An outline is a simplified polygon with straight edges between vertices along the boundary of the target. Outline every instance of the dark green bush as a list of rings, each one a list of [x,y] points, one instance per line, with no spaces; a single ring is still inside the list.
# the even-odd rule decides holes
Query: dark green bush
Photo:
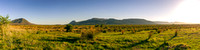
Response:
[[[93,30],[88,30],[81,32],[81,39],[84,40],[93,40],[94,39],[96,34],[97,34],[97,32]]]
[[[99,27],[101,25],[96,24],[95,27]]]
[[[178,32],[176,30],[175,33],[174,37],[175,35],[175,37],[178,36]]]
[[[38,34],[43,33],[41,31],[37,31],[36,34]]]
[[[107,33],[107,31],[105,30],[101,31],[104,33]]]
[[[66,30],[66,32],[72,32],[73,28],[73,25],[69,24],[67,24],[65,28]]]

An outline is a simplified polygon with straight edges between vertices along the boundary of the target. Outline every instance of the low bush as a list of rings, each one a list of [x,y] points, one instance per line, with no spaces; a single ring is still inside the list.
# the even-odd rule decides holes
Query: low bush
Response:
[[[84,40],[93,40],[94,39],[96,34],[98,34],[97,31],[93,30],[85,30],[83,31],[82,29],[81,35],[81,39]]]

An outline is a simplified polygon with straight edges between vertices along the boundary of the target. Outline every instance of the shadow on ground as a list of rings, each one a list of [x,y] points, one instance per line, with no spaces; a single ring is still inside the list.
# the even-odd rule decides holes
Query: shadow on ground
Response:
[[[168,50],[168,48],[164,48],[164,47],[169,45],[165,40],[163,44],[162,44],[157,48],[154,50]],[[166,41],[169,41],[178,36],[175,35],[168,40]]]
[[[53,39],[42,39],[40,40],[47,41],[53,41],[62,42],[66,42],[73,43],[81,39],[78,37],[73,37],[69,36],[67,37],[56,37]]]
[[[143,40],[137,43],[132,44],[126,47],[122,47],[125,48],[129,48],[139,45],[150,42],[148,41],[149,39],[150,38]]]

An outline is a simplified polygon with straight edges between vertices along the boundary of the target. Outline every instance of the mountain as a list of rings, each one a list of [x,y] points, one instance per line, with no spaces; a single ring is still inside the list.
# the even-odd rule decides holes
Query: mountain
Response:
[[[127,25],[142,24],[187,24],[189,23],[179,22],[172,22],[158,21],[150,21],[143,19],[125,19],[119,20],[111,18],[110,19],[98,18],[91,18],[93,19],[89,19],[84,21],[77,22],[74,20],[69,23],[69,24],[76,25],[92,25],[99,24],[114,25]],[[16,19],[11,21],[11,25],[36,25],[32,23],[31,23],[27,20],[23,18],[18,18],[20,19]],[[55,25],[59,25],[61,24],[57,24]]]
[[[100,24],[113,25],[125,25],[138,24],[157,24],[155,23],[154,22],[143,19],[126,19],[120,20],[114,19],[110,18],[112,19],[97,18],[93,18],[91,19],[90,19],[83,21],[78,22],[74,21],[73,21],[68,24],[77,25],[91,25]]]
[[[23,18],[18,18],[20,19],[16,19],[11,21],[11,25],[35,25],[31,23],[27,20]]]

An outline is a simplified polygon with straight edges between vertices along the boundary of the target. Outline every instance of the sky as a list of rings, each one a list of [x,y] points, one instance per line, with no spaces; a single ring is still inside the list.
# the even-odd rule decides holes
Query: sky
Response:
[[[40,24],[66,24],[72,21],[72,20],[81,21],[93,18],[114,18],[118,19],[135,18],[139,18],[146,19],[152,21],[170,21],[171,18],[170,15],[176,9],[179,4],[183,2],[183,0],[0,0],[0,15],[4,16],[9,15],[11,20],[13,20],[19,18],[24,18],[31,22],[31,23]]]

